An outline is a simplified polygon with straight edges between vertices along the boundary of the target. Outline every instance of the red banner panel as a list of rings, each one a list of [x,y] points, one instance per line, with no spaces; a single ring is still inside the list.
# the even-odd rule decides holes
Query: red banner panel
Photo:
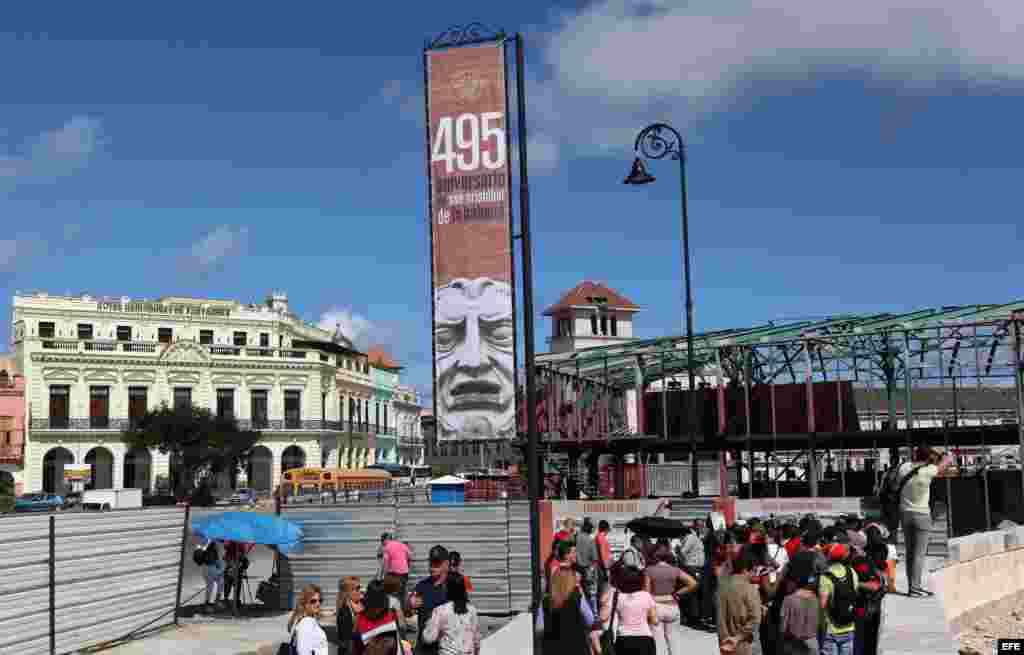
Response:
[[[513,439],[516,428],[513,278],[507,127],[505,43],[495,42],[426,52],[432,262],[436,416],[438,441]]]

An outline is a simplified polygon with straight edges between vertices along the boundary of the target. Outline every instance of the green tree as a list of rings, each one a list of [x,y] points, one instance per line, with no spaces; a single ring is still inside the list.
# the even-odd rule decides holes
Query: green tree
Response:
[[[0,513],[6,513],[13,512],[15,507],[15,484],[13,476],[5,472],[0,472]]]
[[[260,436],[260,432],[240,429],[235,420],[218,418],[208,409],[192,405],[187,408],[172,408],[165,404],[148,412],[125,431],[125,438],[131,447],[154,448],[170,457],[173,471],[171,484],[177,495],[190,495],[201,505],[210,499],[210,484],[214,476],[223,472],[236,473],[245,466],[252,451]]]

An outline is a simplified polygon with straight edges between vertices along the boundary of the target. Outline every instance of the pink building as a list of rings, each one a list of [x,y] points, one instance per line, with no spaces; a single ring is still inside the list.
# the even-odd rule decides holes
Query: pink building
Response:
[[[0,359],[0,476],[13,476],[16,493],[23,494],[25,438],[25,379],[16,369],[16,360],[12,355],[1,354]]]

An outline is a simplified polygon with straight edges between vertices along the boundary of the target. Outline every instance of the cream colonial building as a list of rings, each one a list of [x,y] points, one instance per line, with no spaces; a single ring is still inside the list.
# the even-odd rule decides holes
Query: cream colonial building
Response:
[[[287,295],[275,292],[261,305],[229,301],[170,297],[152,301],[138,299],[53,296],[43,293],[13,296],[12,344],[18,366],[25,379],[26,438],[24,475],[26,491],[63,489],[64,464],[92,464],[92,483],[96,488],[159,487],[171,474],[167,456],[156,451],[130,450],[120,434],[132,419],[160,405],[195,404],[236,419],[243,428],[262,431],[246,477],[249,485],[264,490],[276,485],[282,470],[305,465],[365,467],[381,459],[419,461],[423,452],[418,430],[408,435],[404,452],[398,432],[417,400],[414,392],[397,384],[398,366],[390,361],[384,381],[393,383],[390,389],[380,389],[379,363],[357,349],[338,331],[332,333],[305,323],[289,310]]]

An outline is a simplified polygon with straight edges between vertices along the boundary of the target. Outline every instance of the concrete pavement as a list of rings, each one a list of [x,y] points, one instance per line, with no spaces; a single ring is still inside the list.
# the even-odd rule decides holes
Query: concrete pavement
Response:
[[[903,593],[889,594],[885,597],[880,655],[955,655],[959,649],[957,636],[947,629],[941,601],[941,590],[931,587],[937,594],[929,598],[910,598]],[[897,588],[904,593],[908,585],[904,561],[897,565]],[[928,557],[928,571],[934,571],[945,563],[943,559]]]

